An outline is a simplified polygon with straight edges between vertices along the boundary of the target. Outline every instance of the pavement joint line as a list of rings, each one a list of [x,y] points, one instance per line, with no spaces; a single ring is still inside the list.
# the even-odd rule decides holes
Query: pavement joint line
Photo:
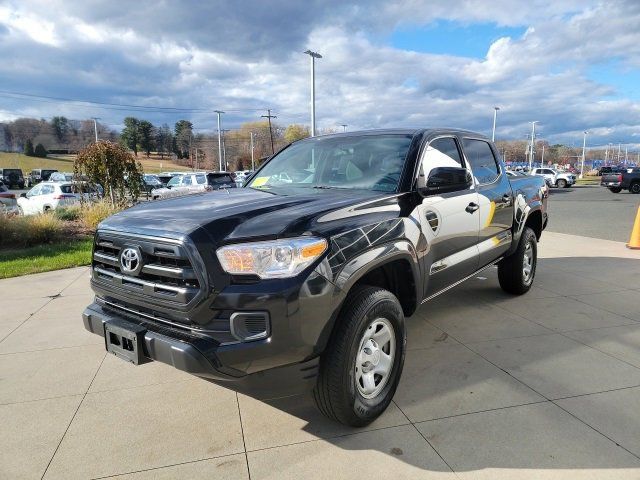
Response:
[[[78,348],[92,346],[98,346],[101,344],[93,343],[88,344],[78,345],[74,345],[59,347],[54,347],[31,350],[11,352],[0,352],[0,356],[12,355],[28,353],[33,353],[51,351],[58,350],[62,350],[70,348]]]
[[[247,449],[247,454],[250,453],[260,452],[273,449],[298,445],[316,442],[323,442],[321,441],[329,442],[333,440],[351,436],[386,430],[389,429],[403,427],[411,425],[410,419],[405,423],[400,424],[356,431],[323,437],[319,437],[312,439],[275,445],[253,449]]]
[[[18,401],[0,403],[0,407],[4,406],[13,405],[18,405],[26,403],[33,403],[43,401],[59,399],[63,398],[78,397],[84,394],[81,393],[77,393],[73,394],[63,395],[58,396],[48,397]]]
[[[631,319],[634,323],[625,325],[601,327],[597,327],[592,329],[577,330],[565,331],[567,332],[554,331],[554,333],[562,336],[567,339],[584,346],[590,348],[603,354],[637,369],[640,369],[637,365],[632,364],[614,355],[599,349],[593,346],[570,337],[566,333],[590,330],[595,330],[603,328],[615,328],[617,327],[639,325],[637,321]],[[629,319],[630,318],[623,315],[619,315],[590,305],[589,306],[600,310],[606,313],[609,313]],[[533,320],[528,320],[534,323],[545,328],[544,326]],[[522,318],[527,318],[519,314],[515,314]],[[471,343],[484,343],[482,342],[468,342]],[[519,337],[522,338],[529,338],[527,337]],[[534,336],[540,336],[539,334]]]
[[[245,461],[247,472],[249,480],[251,480],[251,474],[249,465],[245,438],[243,426],[241,409],[239,403],[238,392],[235,392],[235,397],[239,416],[239,420],[241,431]]]
[[[600,391],[588,393],[559,397],[551,399],[550,401],[554,402],[556,401],[568,399],[584,397],[594,395],[619,391],[640,388],[640,384],[635,385],[617,388]]]
[[[151,384],[136,385],[125,387],[115,388],[102,390],[92,391],[87,391],[85,395],[94,395],[111,392],[117,392],[139,388],[143,388],[155,386],[173,384],[173,385],[192,382],[203,381],[202,379],[195,377],[193,379],[187,378],[183,380],[176,380],[164,382],[151,383]],[[109,355],[105,355],[105,357]]]
[[[434,451],[441,459],[447,466],[449,468],[456,478],[460,478],[451,466],[435,447],[429,441],[409,418],[397,403],[393,399],[392,402],[399,410],[405,418],[409,421],[412,426],[416,431]]]
[[[54,300],[55,296],[47,296],[45,297],[34,297],[37,298],[49,298],[49,300],[41,307],[34,312],[28,315],[28,317],[1,339],[0,338],[0,343],[1,343],[12,334],[33,316]],[[82,272],[70,282],[59,291],[56,295],[60,295],[64,289],[68,288],[72,284],[77,280],[78,280],[83,272]]]
[[[640,320],[637,320],[631,317],[626,314],[622,314],[611,311],[600,307],[596,307],[580,299],[574,297],[582,296],[586,295],[577,295],[575,296],[570,296],[566,297],[577,301],[580,303],[599,309],[605,312],[623,317],[633,321],[633,322],[640,323]],[[634,290],[624,290],[635,294],[637,292]],[[621,293],[622,291],[618,292],[602,292],[605,293]]]
[[[93,477],[89,480],[101,480],[113,478],[119,476],[152,471],[178,466],[185,465],[202,462],[234,456],[243,454],[240,452],[236,453],[230,453],[216,456],[208,457],[165,465],[143,469],[130,471],[111,474],[105,476]]]
[[[411,423],[415,424],[420,424],[442,420],[453,419],[466,416],[473,415],[490,412],[516,408],[525,406],[541,404],[546,403],[550,403],[553,401],[545,398],[542,400],[534,401],[525,403],[492,408],[450,415],[424,420],[419,420]]]
[[[103,357],[91,380],[76,409],[63,434],[60,439],[40,479],[43,480],[65,437],[78,412],[86,397],[90,388],[98,373],[101,368],[104,361],[107,355],[106,351]]]

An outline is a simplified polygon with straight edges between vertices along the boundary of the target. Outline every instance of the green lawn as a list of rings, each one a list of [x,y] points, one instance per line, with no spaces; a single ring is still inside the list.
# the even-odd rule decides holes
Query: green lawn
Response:
[[[0,250],[0,278],[6,278],[30,274],[86,265],[90,264],[91,259],[92,239],[87,239],[65,243],[58,243],[12,250]]]

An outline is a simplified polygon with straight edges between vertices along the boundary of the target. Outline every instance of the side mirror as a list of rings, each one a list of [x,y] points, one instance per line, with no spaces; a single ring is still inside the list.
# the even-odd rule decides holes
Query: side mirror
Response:
[[[426,181],[426,185],[419,185],[419,193],[424,196],[440,194],[464,190],[470,188],[473,184],[473,180],[471,174],[467,169],[459,167],[437,167],[431,170]]]
[[[27,197],[26,193],[21,193],[20,196],[21,198],[25,198]]]

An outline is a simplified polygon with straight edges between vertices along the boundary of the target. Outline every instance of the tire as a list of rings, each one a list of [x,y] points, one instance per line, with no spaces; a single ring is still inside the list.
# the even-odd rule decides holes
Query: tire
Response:
[[[397,298],[387,290],[367,286],[359,287],[347,297],[327,347],[321,358],[318,380],[313,392],[315,403],[324,415],[343,424],[358,427],[367,425],[381,415],[388,406],[396,390],[403,368],[406,346],[406,337],[403,311]],[[388,369],[386,375],[374,373],[379,367],[383,371],[383,358],[388,358]]]
[[[529,227],[525,227],[516,250],[513,254],[501,261],[498,265],[498,275],[500,286],[505,292],[517,295],[521,295],[529,291],[533,283],[535,275],[537,263],[537,239],[533,230]],[[529,259],[527,262],[529,266],[528,273],[525,267],[525,255]]]
[[[634,182],[630,187],[629,189],[630,193],[636,194],[640,194],[640,182]]]
[[[613,193],[617,193],[616,194],[621,192],[622,188],[620,187],[612,187],[608,189]]]
[[[563,179],[558,179],[556,185],[558,188],[566,188],[567,186],[567,181]]]
[[[18,206],[19,215],[22,216],[24,216],[24,212],[22,208],[23,207]]]

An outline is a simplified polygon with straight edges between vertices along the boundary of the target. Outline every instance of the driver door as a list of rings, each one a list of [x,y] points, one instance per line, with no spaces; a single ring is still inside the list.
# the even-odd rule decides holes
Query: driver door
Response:
[[[478,197],[474,185],[464,190],[425,196],[418,208],[422,232],[426,241],[426,251],[423,255],[423,270],[426,275],[424,297],[426,298],[442,290],[476,271],[479,263],[478,242],[479,228]],[[437,167],[465,167],[458,140],[452,136],[444,136],[431,140],[423,152],[418,174],[426,180],[431,170]]]

